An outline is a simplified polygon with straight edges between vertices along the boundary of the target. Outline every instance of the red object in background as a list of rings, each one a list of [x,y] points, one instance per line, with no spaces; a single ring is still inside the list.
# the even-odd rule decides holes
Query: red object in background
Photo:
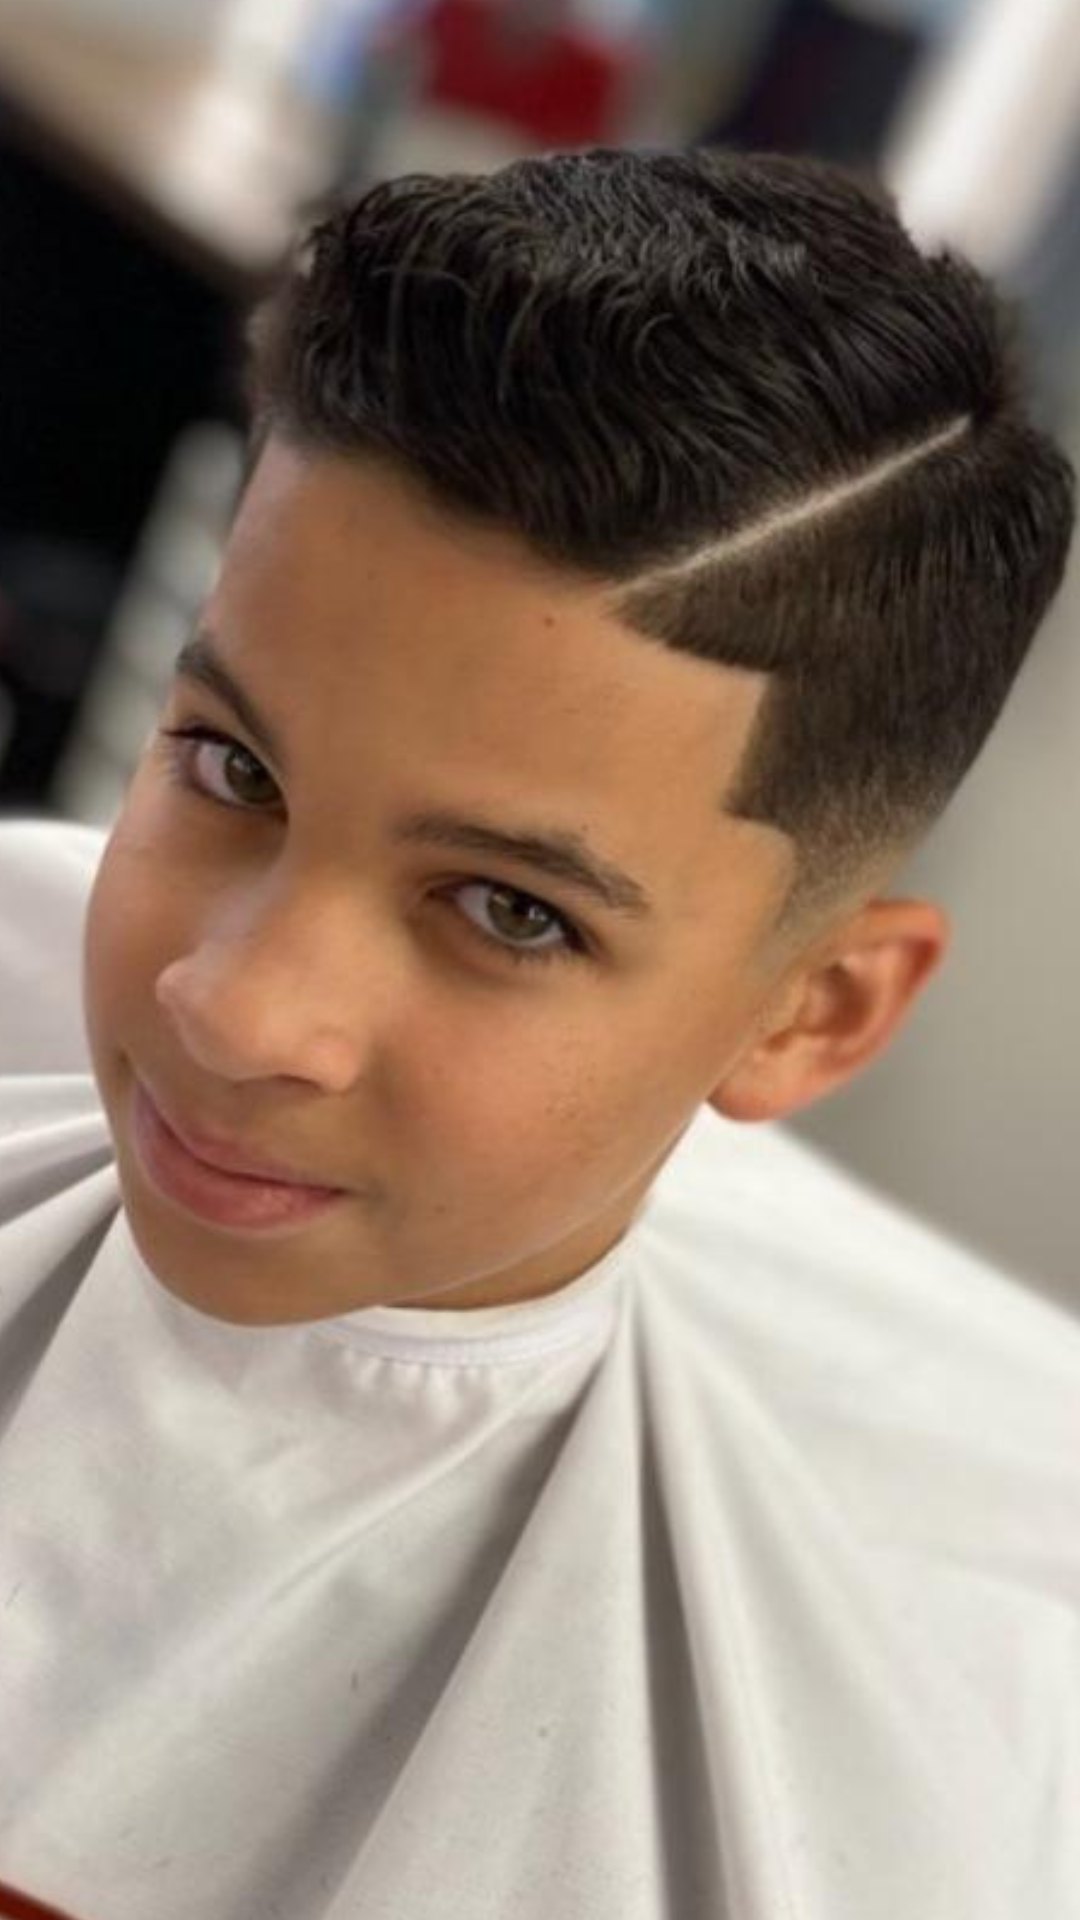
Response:
[[[618,132],[630,86],[645,66],[645,49],[639,40],[605,41],[566,22],[529,23],[502,0],[436,0],[424,16],[421,32],[430,63],[422,90],[425,99],[506,120],[545,144],[574,146],[600,142]]]
[[[6,1920],[74,1920],[74,1917],[18,1891],[4,1883],[0,1882],[0,1915]]]

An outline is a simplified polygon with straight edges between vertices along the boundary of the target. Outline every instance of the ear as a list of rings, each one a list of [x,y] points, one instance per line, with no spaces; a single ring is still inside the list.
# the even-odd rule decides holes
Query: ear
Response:
[[[889,1045],[917,996],[945,956],[951,933],[943,910],[927,900],[873,900],[792,967],[757,1015],[748,1044],[708,1099],[718,1112],[731,1120],[753,1122],[779,1118],[814,1102],[852,1078]]]

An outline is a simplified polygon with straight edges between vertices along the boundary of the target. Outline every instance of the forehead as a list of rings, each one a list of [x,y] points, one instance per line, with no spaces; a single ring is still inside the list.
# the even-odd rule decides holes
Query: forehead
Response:
[[[283,755],[327,781],[423,781],[426,800],[563,816],[567,827],[589,826],[634,859],[667,866],[673,878],[698,863],[778,855],[782,835],[724,817],[720,802],[738,767],[766,688],[764,677],[680,655],[631,631],[613,614],[611,586],[546,565],[512,535],[445,513],[384,464],[308,455],[272,441],[261,456],[234,526],[222,575],[207,613],[220,650],[281,737]]]

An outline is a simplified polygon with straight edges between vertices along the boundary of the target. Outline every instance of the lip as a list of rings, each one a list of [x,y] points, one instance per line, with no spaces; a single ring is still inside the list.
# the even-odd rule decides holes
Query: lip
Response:
[[[299,1226],[344,1197],[344,1189],[312,1185],[291,1174],[282,1178],[276,1167],[270,1176],[261,1171],[272,1163],[251,1160],[229,1146],[180,1133],[162,1114],[145,1088],[137,1081],[134,1094],[132,1134],[136,1154],[146,1179],[166,1198],[199,1217],[229,1227],[253,1230]],[[233,1163],[225,1168],[218,1157],[224,1155]],[[203,1158],[212,1151],[216,1159]]]
[[[275,1184],[290,1185],[316,1191],[337,1191],[270,1157],[248,1155],[232,1143],[191,1129],[181,1124],[153,1099],[146,1088],[140,1090],[161,1121],[191,1156],[217,1171]]]

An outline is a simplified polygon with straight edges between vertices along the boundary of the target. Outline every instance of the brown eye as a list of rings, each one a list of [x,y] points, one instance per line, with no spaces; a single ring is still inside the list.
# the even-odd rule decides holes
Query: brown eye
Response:
[[[244,747],[236,743],[224,748],[210,749],[224,753],[220,765],[221,776],[230,793],[244,805],[257,805],[276,795],[275,784],[260,762]],[[197,751],[205,754],[210,743],[203,742]]]
[[[585,943],[572,923],[559,911],[531,894],[503,883],[477,880],[464,883],[453,890],[465,917],[478,936],[487,944],[511,960],[545,960],[573,956],[584,952]]]
[[[498,933],[515,942],[522,941],[529,944],[536,944],[540,935],[550,931],[555,924],[551,911],[539,901],[527,894],[504,887],[492,887],[490,894],[488,913],[491,924]]]
[[[212,729],[194,726],[185,728],[160,730],[175,765],[175,769],[184,786],[223,805],[240,809],[262,810],[281,799],[277,785],[257,757],[239,742]]]

